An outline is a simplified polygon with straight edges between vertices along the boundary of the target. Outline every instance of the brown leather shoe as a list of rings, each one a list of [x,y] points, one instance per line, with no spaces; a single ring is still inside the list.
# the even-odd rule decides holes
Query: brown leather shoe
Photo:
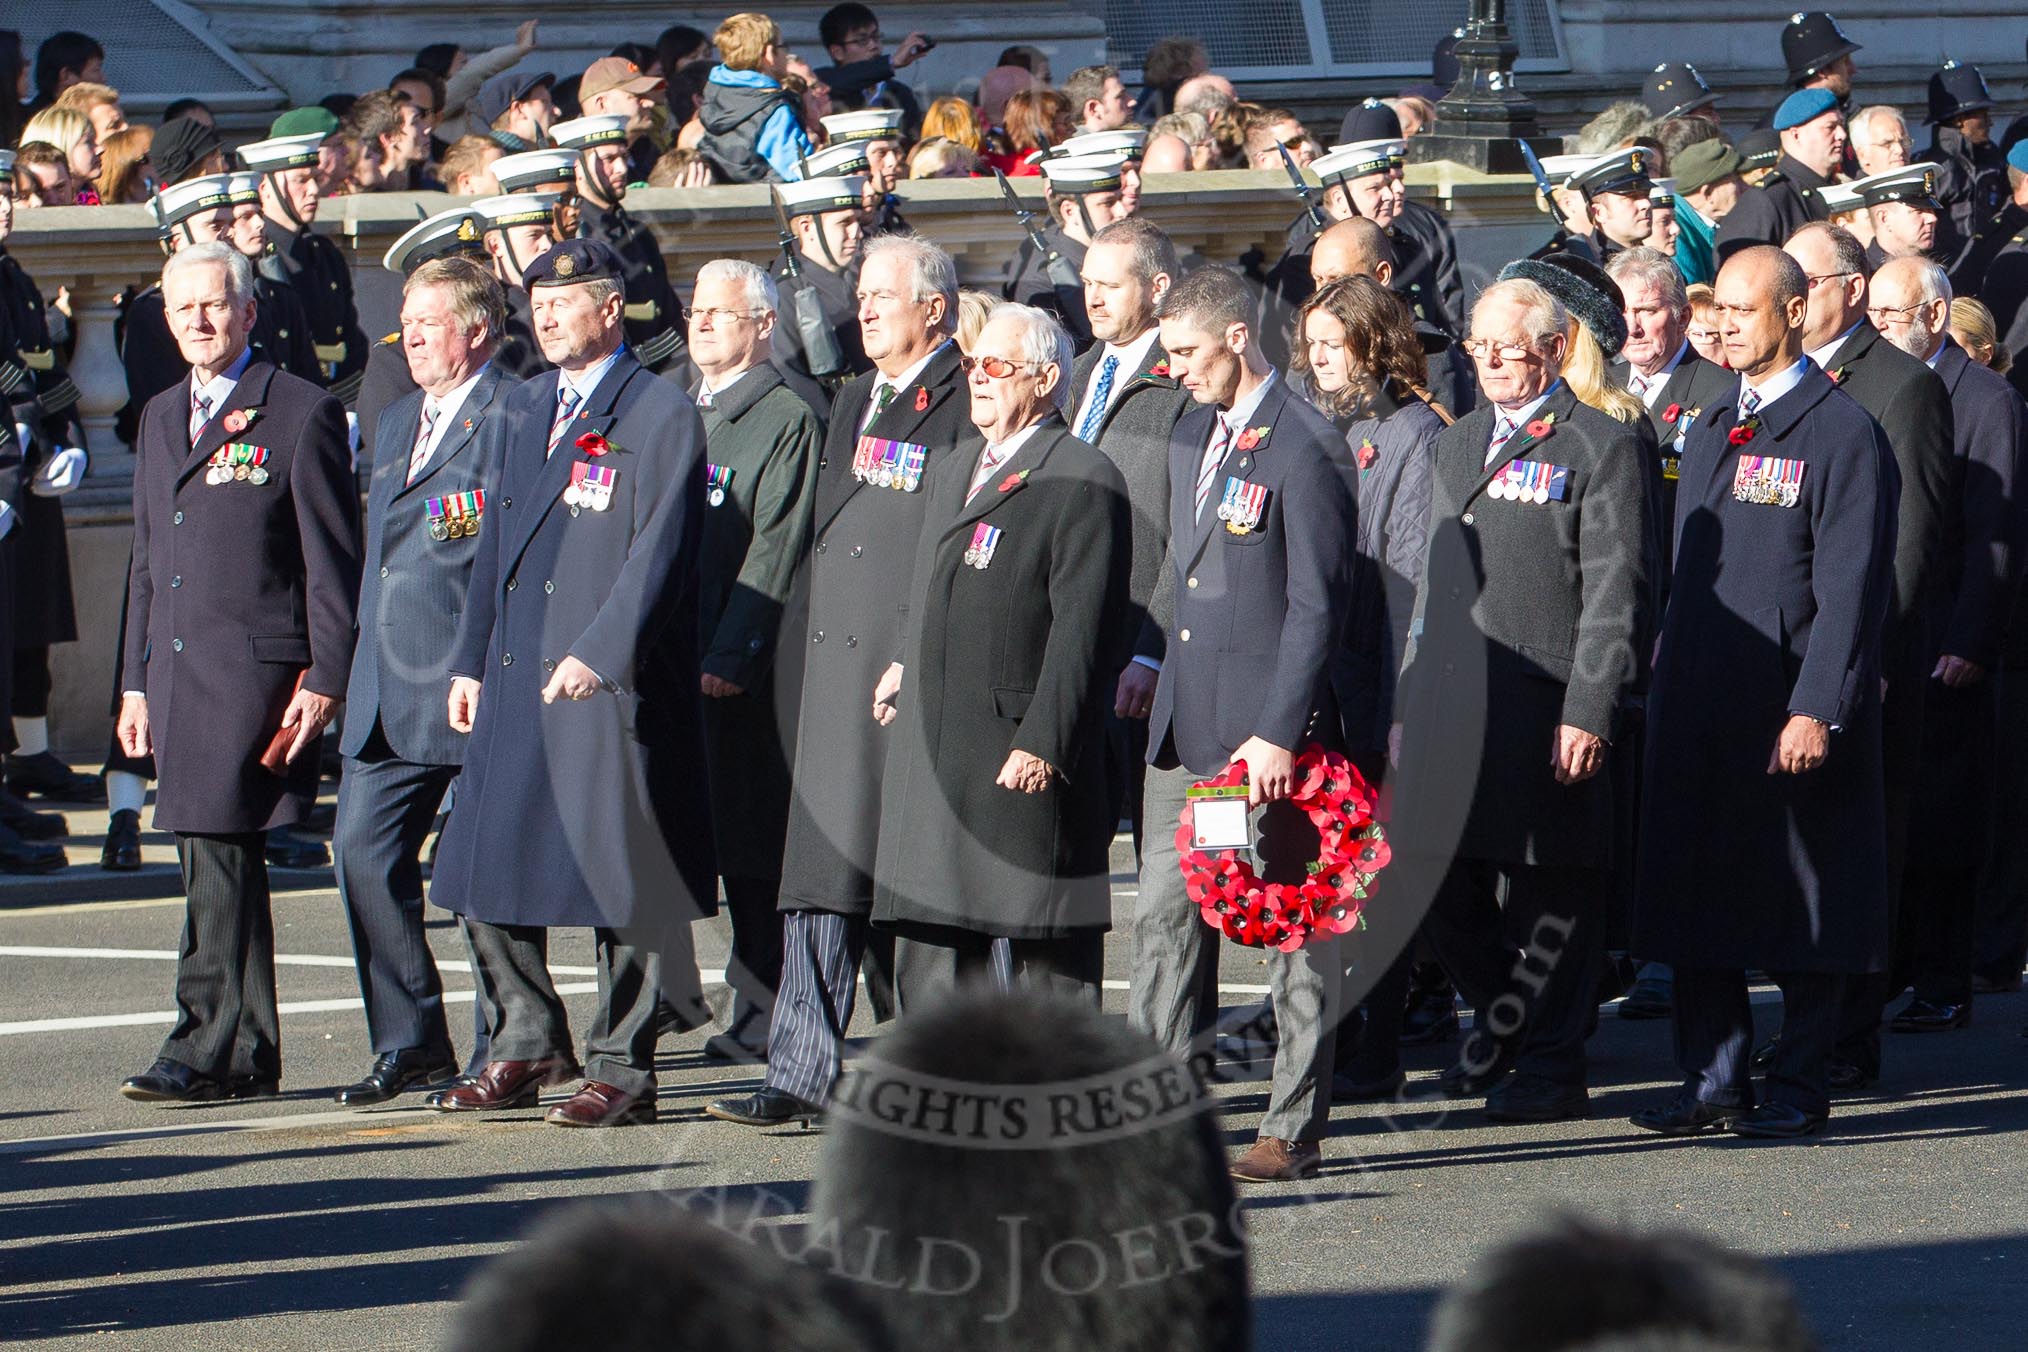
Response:
[[[1312,1177],[1319,1171],[1322,1150],[1317,1142],[1289,1141],[1262,1135],[1246,1153],[1231,1164],[1230,1173],[1234,1179],[1244,1182],[1285,1181]]]
[[[476,1077],[461,1077],[449,1087],[430,1094],[424,1101],[426,1106],[445,1112],[495,1111],[536,1106],[541,1089],[571,1082],[582,1073],[577,1063],[567,1055],[532,1061],[492,1061]]]
[[[656,1100],[652,1091],[641,1095],[631,1095],[602,1082],[588,1080],[569,1100],[550,1109],[544,1118],[550,1124],[568,1127],[610,1127],[634,1124],[653,1124],[656,1120]]]

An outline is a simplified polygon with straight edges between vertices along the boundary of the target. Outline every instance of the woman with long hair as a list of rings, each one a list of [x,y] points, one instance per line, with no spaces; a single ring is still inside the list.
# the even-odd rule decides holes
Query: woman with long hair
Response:
[[[1949,333],[1974,361],[2004,375],[2012,368],[2012,356],[1999,340],[1995,317],[1989,308],[1979,300],[1969,297],[1957,297],[1950,303],[1948,325]]]
[[[87,115],[65,108],[51,106],[32,116],[22,130],[22,144],[38,141],[53,145],[67,156],[72,177],[80,185],[74,200],[76,205],[92,205],[100,203],[98,193],[92,185],[102,169],[102,155],[93,125]]]
[[[1394,689],[1427,550],[1431,486],[1437,440],[1449,420],[1427,393],[1427,360],[1410,311],[1400,299],[1372,277],[1353,275],[1330,282],[1298,309],[1290,367],[1292,378],[1344,433],[1348,450],[1344,471],[1356,480],[1357,523],[1354,544],[1352,603],[1345,636],[1332,658],[1330,678],[1348,755],[1375,784],[1385,775]],[[1403,1083],[1398,1046],[1412,959],[1405,949],[1364,996],[1363,1019],[1343,1024],[1333,1098],[1369,1099],[1389,1096]]]
[[[933,101],[923,117],[919,138],[924,141],[940,138],[953,142],[976,154],[983,148],[983,133],[978,116],[972,105],[962,98],[946,95]]]
[[[102,152],[103,163],[97,183],[100,199],[107,204],[134,204],[147,202],[154,191],[154,180],[150,159],[154,128],[139,124],[116,132],[107,139]]]
[[[1075,132],[1068,100],[1056,90],[1038,88],[1020,91],[1008,100],[1005,116],[1006,144],[989,149],[983,157],[988,165],[999,168],[1010,177],[1040,175],[1039,165],[1030,161],[1030,156],[1069,138]]]

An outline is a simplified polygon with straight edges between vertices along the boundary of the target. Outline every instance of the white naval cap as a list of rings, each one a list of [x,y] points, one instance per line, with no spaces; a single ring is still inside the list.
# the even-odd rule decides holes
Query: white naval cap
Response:
[[[857,175],[824,175],[780,184],[776,188],[788,216],[813,215],[846,208],[857,209],[863,205],[865,177]]]
[[[1059,157],[1117,154],[1129,162],[1137,162],[1143,157],[1148,137],[1145,129],[1129,127],[1115,130],[1082,133],[1068,138],[1055,147],[1052,154]]]
[[[1590,154],[1563,154],[1541,157],[1539,163],[1545,175],[1554,187],[1568,187],[1570,178],[1604,159],[1604,155]]]
[[[1676,194],[1676,180],[1672,177],[1651,178],[1650,202],[1656,205],[1672,205]]]
[[[1326,185],[1390,171],[1393,166],[1396,146],[1400,144],[1394,137],[1350,143],[1333,147],[1329,152],[1313,161],[1310,167]]]
[[[554,124],[550,130],[551,137],[558,146],[579,150],[600,144],[623,143],[627,140],[628,117],[620,114],[602,114],[587,116]]]
[[[166,235],[176,224],[211,211],[230,208],[234,200],[231,194],[231,175],[215,174],[192,178],[158,190],[149,201],[161,234]]]
[[[867,141],[835,142],[806,156],[803,161],[803,178],[837,177],[868,170]]]
[[[542,224],[547,225],[552,222],[554,208],[563,195],[556,192],[522,192],[481,198],[470,205],[470,211],[479,218],[481,230],[489,232],[523,225]]]
[[[1059,195],[1080,195],[1117,190],[1121,184],[1121,175],[1127,161],[1120,153],[1052,157],[1041,162],[1040,168],[1050,190]]]
[[[899,139],[901,134],[902,111],[897,108],[873,108],[824,116],[821,121],[829,136],[831,144]]]
[[[327,138],[324,132],[312,132],[272,138],[243,145],[237,152],[240,161],[247,169],[262,173],[275,173],[294,168],[314,166],[317,162],[319,148]]]
[[[245,203],[258,204],[260,175],[256,173],[242,171],[230,173],[228,191],[234,206]]]
[[[413,226],[395,241],[383,257],[383,266],[389,271],[405,276],[416,267],[433,259],[459,253],[471,254],[480,251],[483,223],[470,207],[460,206],[432,216]]]
[[[490,167],[503,192],[524,192],[539,185],[576,180],[577,150],[562,148],[546,148],[506,155],[495,161]]]
[[[1827,183],[1814,190],[1828,212],[1833,216],[1857,209],[1863,205],[1861,194],[1855,185],[1850,183]]]

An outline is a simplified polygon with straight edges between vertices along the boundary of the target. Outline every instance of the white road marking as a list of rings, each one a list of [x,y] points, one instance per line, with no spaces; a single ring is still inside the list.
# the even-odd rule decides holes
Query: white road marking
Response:
[[[172,1010],[137,1013],[69,1017],[0,1023],[0,1036],[167,1024],[175,1024],[179,1014]],[[280,1014],[322,1013],[363,1009],[363,998],[349,998],[284,1002],[277,1007]],[[596,982],[579,982],[555,986],[559,995],[594,993],[597,988]],[[466,1003],[475,998],[475,991],[444,991],[445,1003]]]
[[[175,950],[34,946],[0,946],[0,957],[81,958],[107,958],[175,961],[179,955]],[[352,969],[356,964],[351,956],[277,954],[273,960],[279,966],[332,967]],[[588,966],[561,966],[552,964],[549,969],[553,976],[595,976],[595,968]],[[437,965],[440,971],[470,972],[471,963],[461,960],[438,960]]]

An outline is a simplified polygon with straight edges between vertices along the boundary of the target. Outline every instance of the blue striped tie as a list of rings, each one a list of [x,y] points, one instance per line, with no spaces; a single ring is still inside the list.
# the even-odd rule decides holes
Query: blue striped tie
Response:
[[[1103,360],[1090,405],[1078,429],[1077,436],[1084,441],[1092,441],[1105,414],[1119,360],[1116,355],[1108,355]]]

